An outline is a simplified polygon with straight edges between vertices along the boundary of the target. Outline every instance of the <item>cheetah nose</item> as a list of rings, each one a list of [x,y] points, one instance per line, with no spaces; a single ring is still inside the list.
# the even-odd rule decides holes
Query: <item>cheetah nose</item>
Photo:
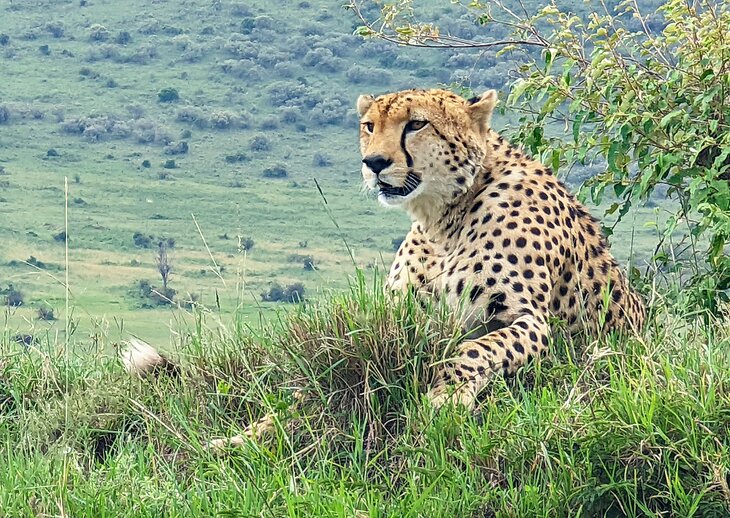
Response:
[[[391,165],[392,165],[393,161],[384,157],[380,155],[371,156],[365,157],[362,161],[373,173],[377,175],[385,169]]]

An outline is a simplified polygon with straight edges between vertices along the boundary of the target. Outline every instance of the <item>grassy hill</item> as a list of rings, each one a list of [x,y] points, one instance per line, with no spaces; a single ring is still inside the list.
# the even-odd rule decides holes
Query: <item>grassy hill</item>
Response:
[[[405,214],[384,210],[361,192],[354,103],[358,93],[443,85],[476,90],[504,87],[521,54],[405,49],[351,36],[357,20],[334,1],[267,2],[262,0],[11,0],[0,5],[0,294],[19,303],[6,307],[0,343],[0,492],[0,516],[545,516],[727,516],[730,512],[728,325],[718,317],[697,318],[697,311],[646,285],[652,308],[647,331],[629,340],[571,341],[557,334],[548,354],[510,378],[492,382],[475,412],[433,412],[421,399],[436,364],[461,334],[450,311],[409,299],[385,298],[380,274],[409,225]],[[656,197],[615,228],[611,248],[623,264],[645,265],[668,202]],[[182,368],[181,379],[138,380],[123,372],[112,347],[131,333],[166,349]],[[490,38],[460,6],[434,0],[420,3],[443,29],[461,37]],[[231,437],[267,413],[274,416],[275,430],[266,439],[220,455],[204,448],[210,438]],[[149,290],[162,288],[155,260],[162,241],[172,262],[173,305],[162,303]],[[307,305],[268,301],[272,287],[295,287],[302,282]],[[561,173],[574,187],[601,165]],[[494,123],[508,133],[515,116],[505,112]],[[69,274],[69,314],[64,282]]]

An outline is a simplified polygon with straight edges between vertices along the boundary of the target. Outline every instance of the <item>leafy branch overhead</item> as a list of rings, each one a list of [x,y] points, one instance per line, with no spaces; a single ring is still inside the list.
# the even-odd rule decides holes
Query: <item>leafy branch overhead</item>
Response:
[[[470,2],[467,7],[484,28],[485,38],[468,40],[444,34],[433,24],[419,22],[411,1],[406,0],[384,5],[377,16],[368,19],[367,3],[352,1],[350,7],[363,23],[356,33],[408,46],[473,48],[500,47],[500,54],[520,49],[529,56],[515,72],[506,106],[522,115],[513,137],[554,169],[566,171],[576,164],[603,163],[603,171],[585,182],[580,192],[599,204],[607,191],[611,196],[607,212],[622,218],[635,205],[644,201],[658,188],[666,189],[667,196],[677,202],[656,248],[656,259],[667,259],[660,250],[671,235],[682,229],[685,236],[682,245],[696,257],[701,251],[714,274],[707,289],[730,288],[730,256],[725,252],[730,242],[730,46],[730,2],[668,0],[651,17],[641,12],[636,0],[623,0],[612,10],[603,2],[593,3],[593,12],[581,17],[561,8],[554,2],[531,14],[521,1],[517,11],[500,2]],[[510,28],[511,38],[489,40],[490,27]],[[696,271],[696,280],[709,278]]]

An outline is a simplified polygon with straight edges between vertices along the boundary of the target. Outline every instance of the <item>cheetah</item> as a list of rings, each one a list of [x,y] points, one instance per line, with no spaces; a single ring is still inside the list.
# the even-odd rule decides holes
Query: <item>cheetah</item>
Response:
[[[496,373],[510,374],[547,349],[551,338],[550,319],[560,319],[569,333],[638,332],[645,322],[645,305],[611,254],[599,224],[547,167],[525,154],[492,129],[489,123],[498,98],[494,89],[468,100],[445,90],[407,90],[376,97],[363,95],[358,98],[363,181],[368,189],[375,191],[382,206],[404,208],[413,222],[392,263],[385,286],[394,291],[415,290],[417,294],[444,297],[450,308],[463,308],[462,327],[472,331],[457,347],[456,355],[442,366],[426,397],[437,408],[447,403],[473,408],[478,394]]]

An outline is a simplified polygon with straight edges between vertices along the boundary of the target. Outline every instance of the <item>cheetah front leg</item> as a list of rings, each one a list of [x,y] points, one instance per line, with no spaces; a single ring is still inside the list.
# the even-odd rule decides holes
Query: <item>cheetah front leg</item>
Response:
[[[445,363],[437,377],[437,381],[426,396],[434,407],[438,408],[448,403],[473,408],[478,395],[492,376],[498,373],[513,373],[531,357],[538,356],[548,346],[549,327],[543,315],[524,314],[515,320],[507,327],[489,333],[480,338],[463,341],[458,347],[456,356]]]
[[[398,292],[406,292],[410,289],[414,289],[418,293],[431,293],[433,289],[432,280],[438,276],[438,261],[434,250],[418,224],[414,223],[411,229],[401,244],[390,269],[386,284],[387,289]]]

